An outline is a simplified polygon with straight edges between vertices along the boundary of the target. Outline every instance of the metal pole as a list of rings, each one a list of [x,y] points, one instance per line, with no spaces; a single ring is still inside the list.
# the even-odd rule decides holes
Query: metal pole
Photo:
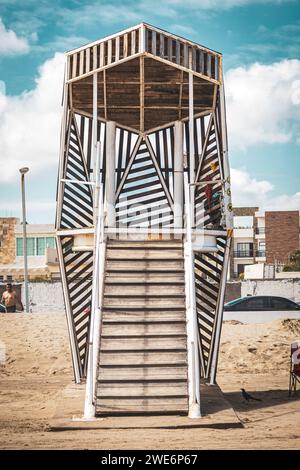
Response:
[[[23,234],[23,247],[24,269],[24,278],[25,300],[25,310],[28,314],[29,310],[29,301],[28,278],[28,270],[27,247],[27,241],[26,220],[26,216],[25,193],[25,174],[30,170],[27,168],[20,169],[21,177],[21,184],[22,206],[22,212]]]

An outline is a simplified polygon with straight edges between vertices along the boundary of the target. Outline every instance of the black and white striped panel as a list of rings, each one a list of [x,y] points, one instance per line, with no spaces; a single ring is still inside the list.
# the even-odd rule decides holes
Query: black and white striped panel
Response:
[[[125,170],[127,167],[135,145],[139,136],[136,134],[121,128],[117,128],[116,135],[116,171],[117,175],[116,184],[117,189],[119,186]]]
[[[72,313],[73,328],[78,356],[78,362],[80,367],[81,377],[85,376],[87,356],[88,337],[92,291],[93,252],[78,252],[76,253],[72,251],[73,242],[72,237],[62,237],[61,239],[63,258],[63,274],[66,280],[69,306]]]
[[[156,169],[149,150],[145,141],[142,141],[137,151],[116,203],[117,223],[119,227],[167,227],[173,225],[173,212],[170,206],[160,178]]]
[[[174,128],[173,126],[155,132],[155,133],[149,135],[149,139],[151,143],[153,149],[159,166],[165,181],[167,187],[171,195],[173,196],[174,174]]]
[[[212,119],[209,127],[207,139],[200,160],[197,171],[197,182],[204,183],[199,186],[196,186],[195,197],[195,224],[197,229],[208,225],[219,226],[221,221],[222,188],[221,182],[216,182],[215,184],[205,185],[205,181],[218,180],[220,181],[221,177],[221,173],[219,163],[220,160],[216,129]],[[208,187],[210,187],[212,194],[211,202],[208,200],[206,192]]]
[[[221,276],[223,267],[226,241],[226,237],[217,237],[217,245],[218,249],[217,253],[195,253],[195,276],[196,298],[196,306],[199,330],[200,344],[202,355],[202,369],[205,377],[209,377],[211,356],[213,350],[215,326],[218,302],[219,301]]]
[[[92,142],[93,122],[92,118],[87,117],[76,113],[75,117],[80,138],[83,155],[85,156],[87,169],[89,175],[92,175],[93,171],[92,164]],[[100,170],[102,177],[102,183],[105,184],[105,154],[106,150],[105,143],[105,132],[106,128],[105,123],[98,121],[97,128],[97,140],[100,144],[100,159],[102,168]]]
[[[199,164],[200,158],[203,151],[204,146],[205,138],[209,124],[209,120],[210,116],[206,115],[207,116],[202,116],[194,119],[194,137],[195,159],[195,168],[197,168]],[[187,165],[189,169],[190,151],[190,146],[189,139],[190,141],[189,130],[189,121],[184,121],[184,153],[187,157]]]
[[[65,183],[63,193],[63,200],[61,214],[61,228],[80,228],[92,226],[93,222],[93,205],[91,189],[89,185],[84,185]],[[87,182],[89,179],[80,141],[74,116],[70,116],[69,129],[65,159],[64,178],[70,180],[78,180]]]

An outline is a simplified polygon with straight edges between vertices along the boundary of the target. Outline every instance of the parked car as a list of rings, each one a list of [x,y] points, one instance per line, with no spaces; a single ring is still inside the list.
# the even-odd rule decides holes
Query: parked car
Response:
[[[229,302],[224,305],[224,311],[277,311],[296,310],[300,310],[300,305],[286,298],[273,296],[249,296],[236,299]]]

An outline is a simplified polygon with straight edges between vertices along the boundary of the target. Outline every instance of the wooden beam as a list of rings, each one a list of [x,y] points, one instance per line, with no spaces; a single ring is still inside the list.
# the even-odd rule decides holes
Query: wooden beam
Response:
[[[140,59],[140,131],[143,132],[144,132],[144,85],[144,56],[141,56]]]
[[[181,71],[181,81],[178,83],[180,84],[179,89],[179,95],[178,112],[178,119],[181,120],[182,114],[182,100],[183,82],[183,71]]]
[[[103,73],[103,82],[104,104],[104,115],[106,121],[107,119],[107,98],[106,81],[106,70],[104,70]],[[100,108],[103,106],[99,106]]]

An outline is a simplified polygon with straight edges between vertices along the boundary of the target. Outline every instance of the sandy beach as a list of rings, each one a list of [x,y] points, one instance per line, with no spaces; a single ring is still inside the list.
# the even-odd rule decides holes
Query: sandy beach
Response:
[[[57,402],[63,391],[73,380],[66,322],[64,313],[37,313],[33,314],[12,314],[0,316],[0,382],[0,449],[190,449],[300,449],[300,391],[296,397],[288,398],[289,362],[289,348],[292,341],[300,337],[300,320],[276,320],[267,324],[245,325],[234,321],[224,322],[219,365],[218,382],[227,399],[231,404],[244,428],[230,429],[199,428],[183,429],[129,429],[89,430],[54,432],[49,430],[49,424],[56,410]],[[248,404],[243,402],[240,391],[241,386],[262,400]]]

